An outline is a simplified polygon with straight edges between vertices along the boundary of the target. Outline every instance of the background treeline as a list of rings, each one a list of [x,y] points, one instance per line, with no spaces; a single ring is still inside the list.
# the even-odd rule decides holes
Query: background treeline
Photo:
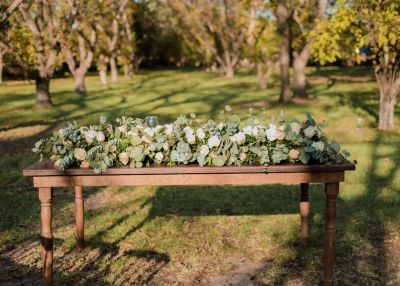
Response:
[[[118,82],[119,70],[123,71],[124,78],[131,79],[139,67],[157,66],[191,66],[200,67],[228,78],[234,77],[236,69],[242,66],[255,68],[261,89],[267,88],[269,79],[275,67],[280,66],[281,87],[280,102],[284,103],[295,97],[306,97],[306,67],[312,62],[319,65],[340,61],[355,63],[367,61],[373,66],[380,92],[379,128],[386,129],[393,127],[395,105],[400,89],[399,53],[400,49],[400,2],[395,0],[269,0],[101,0],[66,0],[62,1],[38,0],[3,0],[0,5],[0,83],[4,74],[36,79],[36,108],[52,107],[49,83],[54,76],[68,71],[75,80],[75,90],[78,95],[86,95],[85,77],[89,70],[97,70],[101,84],[108,85],[108,71],[112,83]]]

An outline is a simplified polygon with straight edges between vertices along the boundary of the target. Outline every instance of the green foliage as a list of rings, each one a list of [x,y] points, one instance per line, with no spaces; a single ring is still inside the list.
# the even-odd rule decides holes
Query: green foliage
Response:
[[[171,124],[158,125],[154,127],[147,126],[144,120],[127,117],[123,117],[116,120],[118,126],[113,126],[102,117],[99,125],[81,126],[76,122],[68,124],[64,128],[54,132],[52,137],[38,141],[32,151],[44,158],[50,158],[61,171],[71,166],[91,167],[98,173],[104,172],[110,167],[115,166],[128,165],[133,168],[137,168],[155,163],[169,165],[197,163],[201,166],[210,165],[220,166],[227,165],[267,165],[271,163],[278,164],[282,162],[301,162],[305,164],[312,162],[323,164],[344,162],[349,155],[346,151],[341,151],[339,146],[335,141],[329,144],[320,127],[308,112],[307,119],[303,124],[296,121],[286,121],[282,112],[278,119],[276,124],[273,118],[268,125],[252,115],[247,126],[240,127],[240,117],[229,112],[221,115],[221,121],[217,122],[212,120],[206,122],[196,119],[195,114],[190,119],[185,116],[180,116]]]

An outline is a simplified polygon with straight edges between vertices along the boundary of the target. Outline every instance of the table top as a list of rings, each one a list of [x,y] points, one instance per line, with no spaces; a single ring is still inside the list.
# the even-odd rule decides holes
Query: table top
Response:
[[[130,175],[183,174],[227,174],[282,173],[303,173],[326,172],[342,172],[348,170],[355,170],[355,165],[350,162],[339,164],[334,164],[324,165],[320,164],[314,165],[292,164],[284,164],[264,166],[225,166],[221,167],[213,166],[207,166],[203,167],[196,165],[180,165],[171,167],[156,165],[148,167],[138,168],[129,168],[128,166],[120,167],[113,167],[108,169],[106,173],[99,174],[95,174],[93,169],[86,169],[75,167],[69,168],[64,171],[58,170],[53,164],[51,160],[44,160],[33,164],[23,170],[23,175],[36,177],[47,176],[67,176],[120,175]]]

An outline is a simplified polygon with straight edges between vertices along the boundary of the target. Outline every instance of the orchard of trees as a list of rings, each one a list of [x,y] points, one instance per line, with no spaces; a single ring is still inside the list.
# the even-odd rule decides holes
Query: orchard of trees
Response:
[[[275,67],[280,67],[281,87],[280,102],[285,103],[296,97],[302,98],[307,97],[306,66],[311,63],[322,65],[348,59],[357,62],[366,57],[373,67],[380,95],[379,129],[389,129],[393,127],[396,102],[400,92],[400,1],[395,0],[174,0],[4,0],[0,4],[0,84],[3,74],[34,78],[36,83],[36,108],[48,108],[52,106],[49,84],[53,77],[68,70],[74,79],[77,96],[86,96],[85,77],[89,70],[97,70],[101,84],[107,85],[107,72],[111,72],[111,82],[118,82],[118,71],[123,70],[125,78],[132,78],[139,67],[153,64],[202,67],[228,78],[234,77],[238,66],[253,67],[257,72],[260,88],[268,88],[269,79]],[[361,58],[360,50],[365,54]]]

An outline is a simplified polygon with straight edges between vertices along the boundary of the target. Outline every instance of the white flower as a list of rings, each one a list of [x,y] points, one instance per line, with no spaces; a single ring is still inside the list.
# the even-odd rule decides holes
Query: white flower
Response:
[[[223,129],[224,125],[221,121],[217,126],[220,131]]]
[[[151,151],[155,151],[156,150],[156,146],[154,144],[150,144],[148,147],[148,150]]]
[[[118,129],[121,133],[125,133],[126,131],[126,127],[125,126],[122,126],[118,127]]]
[[[187,143],[194,144],[196,139],[194,134],[194,130],[188,126],[186,126],[183,131],[185,132],[185,136],[187,141],[189,142]]]
[[[165,133],[168,135],[171,135],[173,132],[173,124],[166,124],[164,125],[165,129]]]
[[[255,136],[259,135],[258,134],[258,129],[256,125],[255,127],[253,127],[252,131],[252,135]]]
[[[186,133],[194,133],[193,129],[191,127],[187,126],[182,130]]]
[[[145,133],[152,137],[153,135],[154,137],[155,133],[153,129],[154,128],[146,127],[144,130]]]
[[[220,143],[220,139],[216,136],[213,136],[209,138],[207,143],[210,148],[217,147],[218,147]]]
[[[162,147],[165,151],[169,149],[169,145],[168,142],[164,142],[162,146]]]
[[[155,159],[159,162],[161,162],[163,160],[164,156],[162,152],[158,152],[157,154],[156,152]]]
[[[150,140],[147,136],[142,136],[141,140],[146,143],[150,144],[152,142],[151,138]]]
[[[103,142],[105,139],[105,134],[101,131],[97,133],[96,138],[99,142]]]
[[[154,127],[154,131],[157,133],[161,128],[162,130],[162,126],[160,125],[156,125],[158,126]]]
[[[127,165],[129,161],[129,157],[127,153],[125,152],[119,154],[119,158],[120,162],[124,165]]]
[[[315,134],[316,130],[314,126],[310,126],[308,127],[304,130],[304,134],[309,138],[312,138]]]
[[[247,156],[246,153],[242,152],[239,154],[239,158],[242,162],[243,161],[245,160]]]
[[[323,151],[324,149],[325,144],[321,141],[317,141],[319,142],[313,142],[311,146],[315,148],[315,149],[319,151]]]
[[[269,141],[275,141],[277,138],[277,127],[273,124],[269,124],[269,128],[266,131],[266,136]]]
[[[82,161],[85,160],[86,156],[86,151],[84,149],[80,148],[75,148],[74,151],[74,157],[78,160]]]
[[[243,129],[243,132],[247,135],[252,135],[253,128],[252,127],[247,125],[247,127],[246,125]]]
[[[192,133],[186,133],[185,135],[186,139],[189,144],[195,144],[196,139],[194,134]]]
[[[245,142],[246,136],[245,138],[245,133],[243,132],[239,132],[235,134],[231,136],[230,135],[230,140],[233,142],[238,142],[236,143],[243,144]]]
[[[208,155],[209,151],[209,147],[206,145],[202,145],[200,148],[200,154],[204,156]]]
[[[137,132],[135,132],[131,130],[129,131],[128,131],[127,135],[129,136],[133,136],[137,135]]]
[[[205,137],[205,133],[202,128],[199,128],[196,133],[197,133],[197,137],[200,139],[204,139]]]
[[[94,138],[96,138],[97,134],[97,132],[93,130],[87,130],[89,131],[85,131],[84,134],[85,139],[89,145],[90,144],[93,143]]]
[[[297,134],[301,133],[300,132],[301,126],[301,124],[297,122],[294,122],[290,123],[290,125],[291,131]]]

